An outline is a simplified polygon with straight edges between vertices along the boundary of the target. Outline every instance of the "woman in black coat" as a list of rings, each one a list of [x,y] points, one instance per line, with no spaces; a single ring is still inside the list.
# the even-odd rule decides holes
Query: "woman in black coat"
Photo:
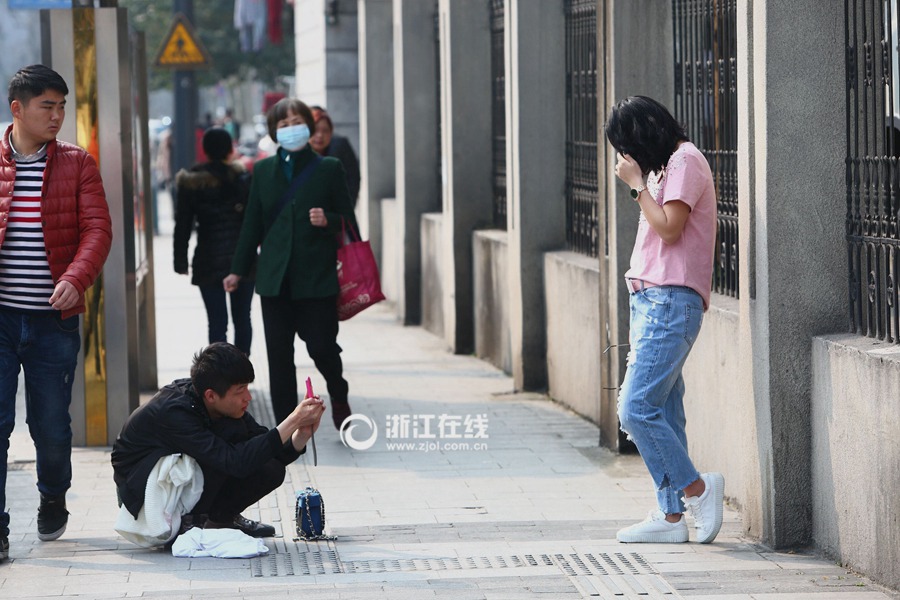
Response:
[[[227,162],[233,151],[232,137],[223,128],[210,128],[203,136],[203,150],[210,161],[193,166],[190,171],[180,170],[176,177],[177,204],[174,235],[174,268],[177,273],[188,274],[188,244],[196,222],[197,242],[192,263],[192,283],[199,287],[207,311],[209,343],[226,341],[228,321],[226,295],[221,282],[230,272],[233,254],[241,228],[250,187],[250,176],[239,162]],[[234,329],[234,345],[249,356],[252,337],[250,313],[254,289],[253,277],[244,277],[235,291],[230,292],[231,316]]]
[[[347,185],[355,209],[357,203],[361,180],[359,162],[355,151],[347,138],[333,133],[334,126],[329,114],[323,108],[316,106],[311,108],[315,124],[315,132],[311,137],[309,141],[310,146],[319,154],[323,156],[331,156],[340,160],[344,168]]]

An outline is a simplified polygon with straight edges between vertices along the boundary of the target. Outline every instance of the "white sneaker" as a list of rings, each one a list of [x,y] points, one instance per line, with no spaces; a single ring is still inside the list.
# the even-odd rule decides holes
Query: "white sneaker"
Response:
[[[666,521],[666,515],[658,509],[650,510],[647,518],[641,522],[622,529],[618,531],[616,537],[619,542],[628,543],[680,543],[687,542],[689,538],[689,531],[683,515],[678,522],[672,523]]]
[[[704,493],[699,497],[682,498],[687,509],[694,518],[696,530],[697,542],[702,543],[709,543],[713,541],[719,532],[723,521],[724,479],[722,473],[704,473],[700,475],[706,486]]]

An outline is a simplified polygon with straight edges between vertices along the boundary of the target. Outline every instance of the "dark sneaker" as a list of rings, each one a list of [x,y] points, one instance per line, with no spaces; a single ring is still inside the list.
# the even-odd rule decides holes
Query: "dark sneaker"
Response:
[[[348,401],[332,400],[331,405],[333,422],[337,430],[340,431],[342,425],[346,418],[353,414]]]
[[[7,535],[0,538],[0,562],[6,561],[9,556],[9,544]]]
[[[244,518],[241,514],[237,514],[231,522],[214,521],[210,519],[206,521],[204,528],[209,529],[220,529],[224,528],[233,529],[237,529],[250,536],[256,538],[271,537],[275,535],[275,528],[271,525]]]
[[[57,539],[65,532],[69,513],[66,508],[65,496],[51,497],[41,494],[41,500],[37,517],[38,539],[42,541],[52,541]]]
[[[195,514],[184,514],[182,518],[178,534],[180,535],[195,527],[203,528],[208,520],[207,515],[203,514],[193,515]]]

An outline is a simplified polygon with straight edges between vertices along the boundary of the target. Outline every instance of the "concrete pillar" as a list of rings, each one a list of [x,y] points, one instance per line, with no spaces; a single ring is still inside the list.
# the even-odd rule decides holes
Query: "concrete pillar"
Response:
[[[395,196],[394,105],[392,0],[359,0],[358,7],[359,33],[359,89],[361,186],[358,207],[358,216],[362,235],[368,238],[376,257],[382,257],[382,237],[381,200]]]
[[[741,147],[750,153],[749,160],[739,162],[741,250],[747,253],[741,267],[741,315],[749,315],[762,503],[763,541],[777,548],[807,545],[811,540],[811,339],[815,336],[846,329],[848,310],[848,282],[845,235],[846,198],[844,177],[845,139],[844,18],[843,11],[823,11],[818,0],[798,0],[789,4],[739,1],[739,14],[751,16],[747,71],[750,78],[747,93],[752,99],[751,118],[739,120]],[[840,68],[821,69],[824,64]]]
[[[295,68],[294,95],[308,104],[325,104],[326,96],[326,70],[327,56],[325,51],[326,33],[326,24],[324,16],[325,0],[294,0],[294,32]]]
[[[508,199],[507,226],[508,230],[509,314],[513,377],[516,389],[544,389],[547,383],[546,368],[546,328],[543,267],[543,253],[563,248],[565,241],[565,204],[564,189],[565,167],[565,60],[563,39],[565,22],[563,3],[543,0],[509,0],[505,13],[506,64]]]
[[[475,229],[489,227],[492,222],[491,55],[489,15],[483,0],[440,0],[442,154],[443,188],[443,296],[444,334],[450,348],[456,353],[470,353],[474,350],[472,233]]]
[[[359,148],[359,114],[357,38],[358,40],[357,3],[348,1],[332,3],[321,0],[295,0],[294,14],[296,67],[295,72],[295,96],[309,105],[320,105],[326,107],[334,123],[335,133],[347,137],[354,149]]]
[[[672,110],[674,98],[674,61],[672,35],[671,3],[654,0],[608,0],[599,15],[598,44],[605,45],[606,71],[606,96],[598,105],[604,108],[599,123],[598,142],[599,186],[606,198],[608,225],[600,228],[601,235],[607,235],[606,245],[601,238],[600,248],[608,247],[608,260],[601,264],[601,329],[609,332],[607,361],[604,365],[604,395],[601,401],[602,435],[605,445],[618,448],[625,439],[619,430],[616,408],[618,388],[624,377],[629,335],[629,295],[624,283],[624,274],[628,270],[636,233],[640,209],[630,196],[627,188],[614,174],[616,157],[602,130],[610,108],[621,99],[633,95],[645,95],[656,99]],[[651,37],[643,34],[647,31],[656,32]]]
[[[400,320],[405,324],[418,324],[421,319],[421,260],[420,239],[421,213],[440,211],[440,183],[438,169],[438,113],[436,49],[434,20],[435,6],[431,0],[393,0],[394,35],[394,90],[397,217],[401,247],[398,275],[401,287],[396,306]]]

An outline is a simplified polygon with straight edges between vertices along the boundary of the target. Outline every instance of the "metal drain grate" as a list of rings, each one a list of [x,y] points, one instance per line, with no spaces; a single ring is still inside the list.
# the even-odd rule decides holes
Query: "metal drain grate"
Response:
[[[332,548],[319,550],[301,549],[295,544],[288,543],[284,550],[273,551],[270,546],[270,554],[251,559],[251,573],[253,577],[277,577],[281,576],[337,574],[342,572],[336,551]]]
[[[536,555],[486,556],[470,557],[391,559],[384,560],[380,559],[351,561],[343,562],[344,572],[351,573],[382,573],[389,572],[492,569],[500,569],[524,567],[555,566],[549,554]]]
[[[626,598],[662,598],[672,600],[680,596],[641,555],[636,553],[611,553],[527,554],[460,557],[418,557],[340,561],[332,541],[325,549],[302,541],[270,547],[270,554],[252,559],[251,570],[254,577],[339,574],[372,574],[400,572],[457,571],[468,570],[480,572],[480,576],[499,576],[498,571],[505,571],[511,575],[518,569],[545,569],[564,574],[585,597],[600,597],[618,600]],[[525,575],[520,571],[515,575]]]
[[[554,567],[567,576],[584,597],[620,598],[663,598],[671,600],[680,596],[639,553],[608,552],[560,554],[517,554],[500,556],[424,557],[375,559],[340,561],[336,548],[329,542],[328,548],[317,549],[312,545],[294,542],[280,545],[269,554],[255,558],[249,563],[253,577],[283,577],[293,575],[322,575],[342,573],[391,573],[417,571],[482,571],[505,571],[512,575],[512,570]]]
[[[679,596],[643,557],[636,553],[598,553],[596,554],[555,554],[552,559],[577,587],[584,597],[622,598],[673,598]]]

